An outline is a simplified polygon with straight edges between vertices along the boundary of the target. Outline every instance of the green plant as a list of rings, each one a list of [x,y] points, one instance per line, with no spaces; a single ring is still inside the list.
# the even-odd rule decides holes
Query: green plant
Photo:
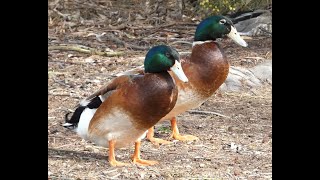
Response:
[[[242,2],[242,0],[200,0],[200,7],[207,11],[211,12],[211,14],[225,14],[230,12],[234,12],[237,8],[237,7],[241,6]]]
[[[162,126],[158,128],[158,132],[163,133],[170,133],[171,130],[170,127]]]
[[[272,4],[272,0],[199,0],[199,4],[201,9],[209,13],[210,14],[221,14],[223,15],[232,13],[240,11],[254,10],[257,9],[262,8],[262,9],[271,4]]]

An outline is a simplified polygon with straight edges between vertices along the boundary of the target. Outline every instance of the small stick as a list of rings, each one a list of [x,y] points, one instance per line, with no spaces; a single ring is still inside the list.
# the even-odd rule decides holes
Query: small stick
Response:
[[[56,93],[48,93],[48,95],[57,96],[70,96],[70,94],[66,94]]]
[[[168,44],[171,45],[172,45],[180,43],[184,44],[188,44],[192,46],[192,43],[191,42],[183,41],[176,41]]]
[[[211,115],[215,115],[223,117],[230,119],[230,117],[228,116],[223,115],[219,113],[210,111],[204,111],[192,110],[188,110],[190,111],[186,111],[192,114],[198,114]]]
[[[48,50],[60,50],[73,51],[82,52],[80,53],[94,54],[104,56],[110,57],[115,56],[119,56],[124,54],[124,52],[103,52],[93,48],[77,45],[59,45],[55,46],[50,46],[49,45]]]

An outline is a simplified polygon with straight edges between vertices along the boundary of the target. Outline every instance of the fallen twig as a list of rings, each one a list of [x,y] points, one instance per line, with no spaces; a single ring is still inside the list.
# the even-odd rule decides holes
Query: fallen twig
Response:
[[[223,115],[219,113],[210,111],[205,111],[191,110],[186,111],[192,114],[198,114],[211,115],[215,115],[223,117],[230,119],[230,117],[228,116]]]
[[[49,45],[48,50],[62,50],[71,51],[75,51],[88,54],[97,55],[105,56],[110,57],[123,55],[125,53],[120,51],[118,52],[106,52],[100,51],[96,49],[80,45],[57,45],[55,46],[50,46]]]
[[[56,60],[52,60],[52,58],[49,59],[48,57],[48,62],[53,63],[62,63],[66,64],[64,63],[71,64],[83,64],[83,62],[76,62],[66,61]],[[51,72],[52,74],[56,73],[57,75],[57,72]],[[60,73],[63,74],[68,74],[66,73]]]
[[[155,40],[155,39],[159,41],[182,41],[186,42],[190,40],[191,41],[193,40],[189,38],[190,39],[186,38],[180,38],[170,37],[172,38],[162,37],[152,36],[150,37],[142,37],[139,39],[148,40]]]
[[[151,34],[155,32],[161,30],[159,29],[167,28],[173,26],[179,26],[184,25],[195,26],[198,24],[190,23],[178,23],[174,22],[176,23],[172,23],[159,26],[154,26],[140,27],[130,28],[133,29],[146,29],[143,31],[139,33],[143,34],[146,33],[146,32],[151,30],[149,29],[155,29],[150,32]]]
[[[179,44],[177,43],[190,44],[188,45],[192,46],[192,42],[182,41],[175,41],[171,43],[168,44],[170,45]]]
[[[159,29],[160,28],[165,28],[177,25],[178,27],[178,25],[182,26],[181,25],[191,26],[195,26],[198,24],[194,23],[184,23],[186,22],[178,23],[174,22],[174,23],[167,24],[158,26],[153,26],[139,27],[135,27],[137,28],[150,29],[155,28]]]
[[[255,59],[260,60],[258,59],[262,60],[260,59],[266,59],[262,57],[245,57],[243,58],[250,59]]]
[[[69,15],[70,17],[70,14],[64,14],[59,11],[55,8],[52,10],[64,19],[67,19]]]
[[[66,94],[56,93],[48,93],[48,95],[57,96],[70,96],[70,94]]]
[[[259,28],[261,31],[266,33],[272,36],[272,33],[268,31],[264,28],[263,27],[259,27]]]
[[[143,47],[135,45],[129,44],[123,41],[116,37],[112,34],[110,33],[106,33],[105,35],[108,39],[113,41],[118,44],[122,45],[127,48],[130,48],[138,50],[147,50],[150,48],[148,47]]]
[[[56,80],[54,77],[53,80],[54,82],[59,84],[63,86],[69,87],[71,86],[67,84],[63,81],[65,80]]]
[[[118,26],[113,26],[109,24],[109,28],[112,30],[122,30],[128,27],[126,24],[122,24]]]
[[[189,51],[187,52],[179,52],[180,55],[183,56],[191,54],[191,52]]]

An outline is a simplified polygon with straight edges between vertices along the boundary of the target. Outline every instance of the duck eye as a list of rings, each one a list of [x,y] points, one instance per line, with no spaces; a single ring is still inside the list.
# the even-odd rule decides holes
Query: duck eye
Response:
[[[224,19],[222,19],[218,22],[221,24],[225,24],[226,22],[226,20]]]
[[[166,56],[169,57],[170,57],[170,54],[169,53],[165,53]]]

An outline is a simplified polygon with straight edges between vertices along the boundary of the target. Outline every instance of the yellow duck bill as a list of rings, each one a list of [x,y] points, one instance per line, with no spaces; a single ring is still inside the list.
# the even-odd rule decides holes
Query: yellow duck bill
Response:
[[[229,34],[227,36],[230,38],[237,44],[244,47],[247,47],[248,45],[239,34],[236,29],[232,26],[231,25],[231,30]]]
[[[175,63],[170,69],[180,80],[186,83],[187,81],[188,83],[188,79],[185,74],[183,70],[180,62],[176,60],[175,59]]]

